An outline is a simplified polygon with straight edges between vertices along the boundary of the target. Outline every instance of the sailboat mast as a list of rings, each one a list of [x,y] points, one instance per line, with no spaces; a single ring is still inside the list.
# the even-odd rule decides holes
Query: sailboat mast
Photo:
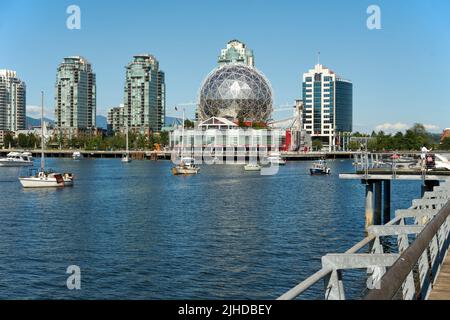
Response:
[[[45,92],[41,91],[41,170],[44,171],[45,164],[44,153],[44,93]]]
[[[129,146],[128,142],[129,144],[128,139],[129,139],[128,134],[129,129],[128,128],[128,124],[127,122],[126,133],[126,151],[127,155],[129,151]]]
[[[184,134],[185,118],[185,110],[183,107],[183,111],[182,128],[182,138],[181,153],[181,157],[183,156],[184,144],[184,138],[185,140]]]

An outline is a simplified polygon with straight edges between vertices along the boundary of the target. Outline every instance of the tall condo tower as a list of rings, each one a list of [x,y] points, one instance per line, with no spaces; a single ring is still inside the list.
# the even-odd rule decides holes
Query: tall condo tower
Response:
[[[163,71],[159,70],[159,63],[154,56],[147,54],[135,55],[133,61],[126,66],[126,76],[124,90],[124,109],[123,111],[124,121],[128,121],[128,129],[145,134],[152,132],[159,132],[164,125],[165,117],[165,75]],[[122,130],[127,127],[124,122]]]
[[[320,64],[316,64],[314,68],[303,74],[303,100],[304,104],[303,121],[304,129],[311,135],[313,140],[320,139],[325,146],[332,150],[339,143],[338,138],[340,134],[352,132],[352,117],[353,109],[352,94],[353,86],[351,82],[340,77],[331,70]]]
[[[18,78],[15,71],[7,70],[0,70],[0,131],[11,131],[24,130],[26,126],[26,86],[24,82]]]
[[[96,128],[96,77],[93,72],[91,64],[84,58],[79,56],[65,57],[63,62],[58,66],[55,89],[55,121],[56,127],[61,132],[69,135]]]

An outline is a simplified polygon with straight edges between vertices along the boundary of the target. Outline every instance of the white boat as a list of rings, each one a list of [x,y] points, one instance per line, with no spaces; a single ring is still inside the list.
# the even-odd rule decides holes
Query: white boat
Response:
[[[273,153],[270,153],[267,159],[269,162],[269,163],[281,165],[285,165],[286,164],[286,160],[282,158],[280,153],[276,152],[271,152]]]
[[[195,161],[193,158],[189,157],[184,157],[183,159],[182,157],[180,164],[172,168],[172,173],[175,175],[181,175],[198,174],[200,170],[200,169],[196,164],[195,166]]]
[[[313,175],[322,175],[329,174],[331,173],[331,169],[327,166],[326,161],[322,160],[318,160],[320,161],[313,164],[313,165],[310,169],[310,174]]]
[[[45,170],[45,165],[44,142],[45,138],[44,133],[44,123],[43,119],[44,109],[44,97],[42,91],[42,100],[41,123],[41,166],[39,170],[34,169],[29,176],[23,177],[19,177],[19,181],[24,188],[37,188],[54,187],[58,187],[73,186],[74,176],[70,173],[63,173],[63,174],[54,172],[51,170]]]
[[[185,115],[185,111],[183,107],[182,133],[182,139],[181,156],[180,163],[171,169],[173,175],[187,175],[198,174],[200,170],[199,165],[198,167],[195,163],[195,159],[191,157],[183,157],[182,154],[184,147],[184,133]]]
[[[75,151],[72,155],[73,160],[79,160],[83,159],[83,154],[82,156],[81,152],[77,151]]]
[[[33,160],[31,156],[31,155],[19,152],[9,152],[6,158],[1,158],[0,161],[0,167],[16,167],[29,166],[33,166]]]
[[[56,187],[60,187],[73,186],[73,175],[70,173],[57,173],[50,171],[36,170],[35,169],[36,173],[27,177],[23,177],[19,178],[20,182],[24,188],[37,188]]]
[[[246,165],[245,164],[244,169],[246,171],[261,171],[261,165],[253,163],[250,163]]]
[[[129,141],[128,134],[128,125],[127,123],[126,132],[126,153],[123,154],[121,159],[122,163],[130,163],[132,160],[131,156],[129,152],[129,144],[128,146]]]
[[[124,163],[130,163],[132,160],[131,155],[127,152],[128,153],[124,153],[122,156],[121,162],[122,161]]]

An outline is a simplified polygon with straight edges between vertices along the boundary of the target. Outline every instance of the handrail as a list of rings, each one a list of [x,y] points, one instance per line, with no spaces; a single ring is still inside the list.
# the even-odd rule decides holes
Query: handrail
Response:
[[[444,256],[448,249],[450,229],[450,180],[431,191],[424,193],[421,199],[413,200],[411,208],[398,210],[394,218],[384,225],[373,226],[368,229],[368,236],[342,254],[328,254],[322,257],[322,268],[290,290],[280,296],[277,300],[283,300],[294,299],[310,288],[321,279],[325,281],[325,299],[345,299],[343,275],[345,270],[366,268],[369,275],[367,279],[367,289],[382,288],[382,292],[372,290],[366,295],[365,299],[386,299],[394,297],[401,287],[403,299],[426,298],[429,294]],[[383,237],[394,237],[398,253],[391,250],[386,251]],[[415,235],[415,240],[410,244],[409,235]],[[358,253],[367,246],[369,246],[368,252]],[[417,267],[418,277],[414,276]]]
[[[366,300],[385,300],[392,299],[399,290],[410,272],[411,272],[421,256],[428,247],[430,243],[446,220],[450,213],[450,202],[448,202],[425,227],[421,233],[417,237],[413,244],[406,249],[399,258],[385,274],[380,281],[380,289],[371,289],[364,298]]]

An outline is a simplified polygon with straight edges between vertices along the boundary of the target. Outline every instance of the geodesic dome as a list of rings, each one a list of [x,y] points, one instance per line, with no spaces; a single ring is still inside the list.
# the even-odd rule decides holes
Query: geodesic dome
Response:
[[[239,119],[247,121],[266,121],[270,117],[272,110],[272,91],[269,82],[262,73],[255,69],[244,64],[227,64],[212,71],[206,78],[200,90],[199,115],[203,121],[211,117],[221,117]]]

